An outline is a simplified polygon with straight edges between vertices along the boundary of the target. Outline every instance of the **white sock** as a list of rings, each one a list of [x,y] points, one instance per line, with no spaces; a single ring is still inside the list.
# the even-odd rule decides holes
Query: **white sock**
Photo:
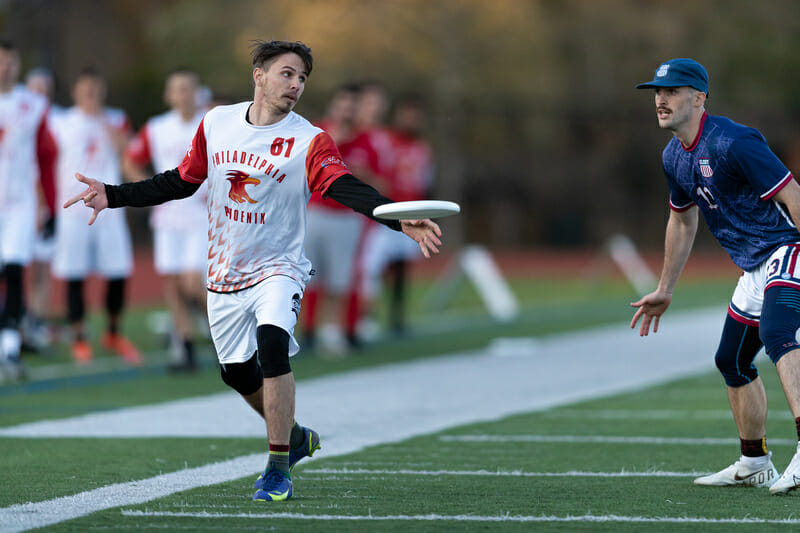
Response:
[[[739,462],[749,467],[757,467],[764,466],[770,459],[770,454],[759,457],[755,457],[741,456]]]
[[[2,360],[6,360],[14,358],[19,358],[21,346],[21,336],[19,331],[15,329],[2,329],[0,332],[0,357]]]

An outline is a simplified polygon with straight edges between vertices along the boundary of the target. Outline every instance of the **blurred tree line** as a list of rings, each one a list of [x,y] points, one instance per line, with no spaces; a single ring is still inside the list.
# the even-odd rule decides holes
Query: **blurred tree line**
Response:
[[[634,84],[650,79],[661,61],[675,57],[693,57],[705,65],[711,77],[708,111],[759,128],[790,168],[800,165],[797,119],[800,111],[800,3],[796,0],[670,0],[271,0],[0,0],[0,22],[4,34],[17,42],[23,52],[24,70],[42,64],[57,73],[59,103],[68,105],[70,80],[83,65],[95,65],[110,78],[109,103],[126,109],[136,127],[163,107],[161,96],[164,75],[177,66],[194,68],[219,99],[237,101],[251,98],[249,44],[252,39],[301,40],[313,49],[316,64],[298,111],[312,120],[320,115],[333,88],[347,81],[373,79],[385,82],[393,94],[415,90],[427,96],[430,108],[429,136],[438,158],[435,198],[460,201],[464,215],[442,221],[452,242],[481,242],[495,247],[599,245],[615,232],[625,232],[644,248],[661,249],[668,194],[659,159],[670,134],[657,128],[651,91],[635,91]],[[697,246],[716,246],[707,231],[701,233]]]

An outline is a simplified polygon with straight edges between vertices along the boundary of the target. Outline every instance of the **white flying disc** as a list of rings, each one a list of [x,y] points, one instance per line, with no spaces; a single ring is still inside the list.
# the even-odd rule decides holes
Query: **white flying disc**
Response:
[[[397,202],[380,205],[373,210],[373,216],[384,219],[400,220],[436,218],[458,214],[460,211],[460,206],[455,202],[435,200],[423,200],[419,201],[413,201]]]

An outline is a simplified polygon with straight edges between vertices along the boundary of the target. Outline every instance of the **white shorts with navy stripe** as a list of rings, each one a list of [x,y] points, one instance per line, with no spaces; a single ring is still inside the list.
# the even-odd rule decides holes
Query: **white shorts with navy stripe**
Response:
[[[729,306],[729,315],[739,322],[754,326],[759,325],[764,299],[764,293],[768,288],[776,286],[784,286],[800,290],[800,243],[780,246],[759,267],[752,271],[743,273],[738,282]]]
[[[303,293],[301,286],[296,280],[286,276],[277,275],[268,278],[253,286],[239,291],[228,293],[209,292],[207,300],[210,330],[220,364],[242,363],[250,359],[257,350],[257,327],[266,324],[277,326],[286,331],[290,336],[289,355],[293,357],[299,350],[299,346],[293,335]]]

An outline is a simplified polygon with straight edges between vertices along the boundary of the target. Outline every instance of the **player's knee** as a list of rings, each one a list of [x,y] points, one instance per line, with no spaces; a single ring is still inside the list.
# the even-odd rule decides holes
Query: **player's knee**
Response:
[[[759,376],[753,361],[761,346],[758,327],[740,323],[728,315],[723,331],[718,349],[715,355],[715,364],[722,375],[727,386],[732,387],[741,387],[751,382]]]
[[[795,289],[784,287],[774,287],[765,291],[764,306],[760,327],[760,336],[768,356],[775,364],[784,355],[789,352],[800,348],[800,344],[795,337],[800,326],[800,292]]]
[[[259,390],[263,384],[263,380],[256,353],[247,361],[242,363],[225,364],[221,365],[221,376],[224,383],[235,390],[241,395],[246,396],[253,394]]]
[[[800,348],[800,343],[797,342],[796,333],[799,325],[796,319],[790,320],[772,321],[768,324],[762,324],[761,329],[761,339],[764,344],[766,352],[770,359],[775,363],[784,355],[793,350]]]
[[[263,378],[269,378],[276,377],[287,374],[291,372],[291,367],[289,361],[289,344],[290,340],[289,335],[285,330],[277,326],[269,324],[264,324],[257,327],[258,359],[260,363]]]

